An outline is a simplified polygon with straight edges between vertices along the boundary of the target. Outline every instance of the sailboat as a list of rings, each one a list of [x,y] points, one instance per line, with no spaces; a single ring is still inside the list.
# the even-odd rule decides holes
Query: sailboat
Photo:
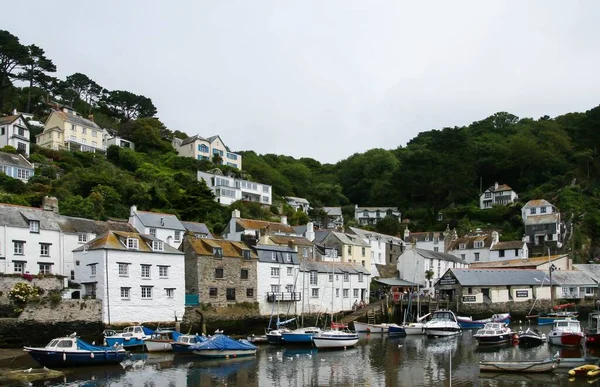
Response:
[[[283,339],[283,335],[281,334],[292,331],[284,326],[296,319],[292,318],[284,321],[280,321],[279,311],[280,304],[280,300],[275,293],[275,299],[277,307],[277,316],[275,324],[275,329],[272,328],[273,317],[275,306],[275,302],[273,305],[271,316],[269,321],[269,325],[266,330],[265,335],[269,344],[281,344]],[[278,282],[278,290],[280,290],[281,282],[281,277],[279,277]],[[279,262],[279,267],[281,272],[281,262]]]

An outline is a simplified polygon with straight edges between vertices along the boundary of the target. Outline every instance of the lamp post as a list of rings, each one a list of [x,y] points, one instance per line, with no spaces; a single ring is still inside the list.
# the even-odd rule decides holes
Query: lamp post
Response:
[[[550,289],[550,293],[551,306],[555,305],[554,304],[554,291],[552,287],[552,272],[556,270],[557,269],[555,265],[553,264],[551,264],[549,268]]]

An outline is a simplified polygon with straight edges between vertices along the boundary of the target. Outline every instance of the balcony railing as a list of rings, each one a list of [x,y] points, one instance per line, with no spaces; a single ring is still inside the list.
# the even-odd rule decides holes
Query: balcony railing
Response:
[[[584,298],[584,294],[582,293],[563,293],[561,297],[561,298],[566,299],[582,299]]]
[[[267,301],[270,302],[282,301],[287,302],[297,301],[301,301],[301,293],[299,292],[268,292],[267,295]]]

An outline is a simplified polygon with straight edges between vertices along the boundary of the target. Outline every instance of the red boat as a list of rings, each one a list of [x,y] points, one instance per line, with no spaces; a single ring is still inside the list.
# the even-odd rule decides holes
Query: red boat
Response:
[[[551,331],[548,336],[549,341],[551,344],[565,346],[576,347],[582,344],[584,335],[581,329],[580,321],[571,318],[567,318],[563,320],[556,320]]]
[[[588,326],[585,332],[585,341],[587,347],[600,347],[600,311],[594,311],[589,314],[588,319]]]

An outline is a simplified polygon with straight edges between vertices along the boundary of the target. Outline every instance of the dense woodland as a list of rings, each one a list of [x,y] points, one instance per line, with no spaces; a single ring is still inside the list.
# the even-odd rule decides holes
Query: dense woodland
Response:
[[[234,208],[241,209],[243,218],[276,219],[282,210],[295,225],[305,223],[309,218],[281,204],[266,209],[255,203],[235,203],[228,208],[220,206],[204,183],[196,181],[196,171],[216,168],[245,178],[272,185],[276,204],[285,196],[306,197],[313,207],[311,217],[323,217],[322,206],[341,206],[351,226],[355,205],[398,206],[408,223],[399,224],[388,218],[378,226],[378,231],[397,234],[408,224],[411,231],[438,230],[455,227],[461,234],[477,228],[495,228],[501,231],[503,240],[520,239],[524,232],[519,209],[527,200],[545,198],[557,206],[567,221],[573,220],[573,237],[565,246],[566,251],[573,251],[576,261],[586,261],[600,255],[600,105],[583,113],[569,113],[556,117],[520,118],[506,112],[500,112],[466,126],[424,131],[405,145],[392,150],[374,149],[353,155],[335,164],[323,164],[316,160],[271,154],[260,155],[251,150],[243,151],[243,172],[218,164],[220,160],[204,161],[178,157],[171,145],[172,137],[185,138],[187,128],[167,128],[157,117],[157,109],[150,98],[123,90],[108,90],[84,74],[78,73],[59,79],[53,76],[57,68],[41,47],[24,43],[7,31],[0,30],[0,113],[10,113],[13,109],[34,114],[34,119],[44,121],[53,107],[59,104],[70,105],[85,117],[91,113],[99,126],[117,131],[120,136],[136,143],[136,151],[111,147],[106,155],[42,149],[32,144],[41,130],[31,126],[32,149],[30,159],[39,166],[34,177],[26,184],[0,174],[0,202],[39,206],[44,195],[58,196],[61,214],[101,219],[127,218],[129,205],[135,204],[141,209],[173,213],[185,220],[206,222],[216,234],[222,231]],[[500,206],[484,211],[478,209],[478,194],[496,181],[509,185],[520,195],[520,202],[508,207]],[[199,133],[208,137],[217,133]]]

